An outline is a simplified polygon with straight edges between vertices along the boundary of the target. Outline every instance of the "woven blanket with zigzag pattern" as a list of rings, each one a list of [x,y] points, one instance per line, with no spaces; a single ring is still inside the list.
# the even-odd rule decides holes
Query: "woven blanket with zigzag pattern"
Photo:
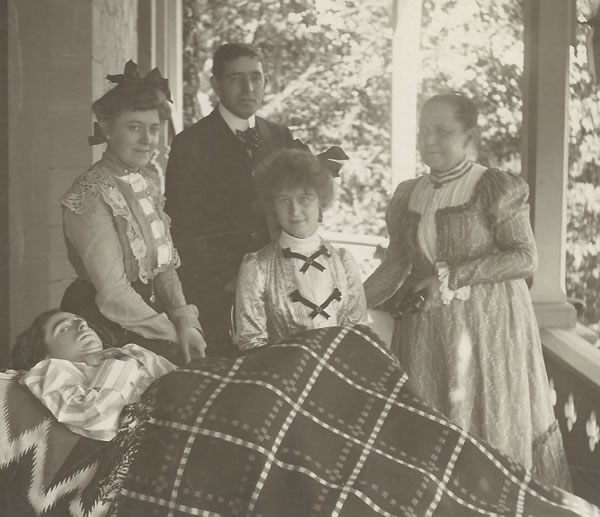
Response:
[[[17,379],[0,373],[0,401],[2,413],[0,417],[0,515],[10,517],[42,516],[47,517],[100,517],[106,515],[108,504],[100,502],[97,487],[100,474],[99,463],[113,445],[95,441],[78,436],[56,421],[52,415],[26,388],[18,383]]]

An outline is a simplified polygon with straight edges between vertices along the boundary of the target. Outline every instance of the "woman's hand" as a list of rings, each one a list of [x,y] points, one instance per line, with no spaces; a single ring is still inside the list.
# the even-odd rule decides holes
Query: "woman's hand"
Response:
[[[417,283],[413,288],[413,292],[423,291],[425,299],[422,310],[426,311],[433,307],[441,304],[441,296],[440,287],[441,283],[436,275],[432,275]]]
[[[206,343],[201,333],[197,328],[191,327],[182,328],[178,333],[178,341],[185,364],[187,363],[192,359],[202,358],[205,357]]]

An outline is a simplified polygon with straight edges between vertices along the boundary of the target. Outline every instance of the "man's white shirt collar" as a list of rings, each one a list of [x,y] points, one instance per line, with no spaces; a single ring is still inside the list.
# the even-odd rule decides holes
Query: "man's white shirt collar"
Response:
[[[250,128],[255,127],[256,121],[255,115],[253,115],[248,119],[242,119],[232,113],[221,103],[218,103],[218,109],[220,114],[228,126],[235,135],[236,130],[244,131]]]

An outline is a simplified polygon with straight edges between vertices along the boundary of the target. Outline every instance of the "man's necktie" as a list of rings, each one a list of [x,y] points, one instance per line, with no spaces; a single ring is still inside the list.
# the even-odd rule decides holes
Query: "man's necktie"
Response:
[[[255,152],[260,148],[261,140],[260,135],[256,127],[246,129],[246,131],[236,130],[236,137],[245,145],[246,149]]]

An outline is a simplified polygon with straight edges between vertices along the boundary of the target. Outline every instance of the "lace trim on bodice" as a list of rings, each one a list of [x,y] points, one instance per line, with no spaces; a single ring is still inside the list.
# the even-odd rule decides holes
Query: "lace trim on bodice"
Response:
[[[77,214],[83,214],[88,210],[90,201],[100,197],[111,209],[114,216],[123,218],[127,222],[126,232],[129,243],[139,268],[138,277],[144,283],[148,283],[147,249],[140,226],[130,209],[124,196],[117,187],[114,179],[110,175],[102,174],[97,168],[93,167],[77,179],[61,200],[62,205]],[[178,255],[175,262],[179,262]]]

